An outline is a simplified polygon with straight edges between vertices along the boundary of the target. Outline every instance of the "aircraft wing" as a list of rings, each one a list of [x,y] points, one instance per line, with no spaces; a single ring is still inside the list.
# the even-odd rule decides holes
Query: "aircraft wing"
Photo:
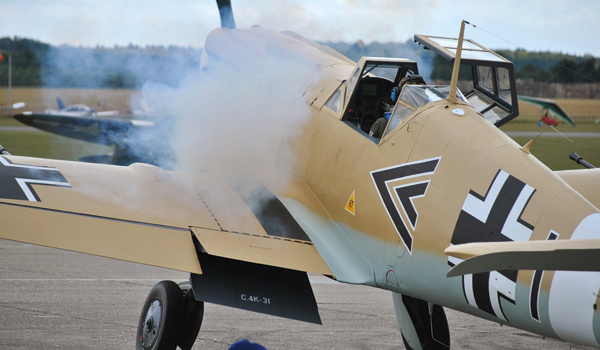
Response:
[[[446,255],[465,260],[455,265],[447,274],[448,277],[492,271],[511,270],[556,270],[579,271],[600,271],[600,239],[578,239],[576,240],[564,240],[505,242],[471,243],[449,246],[445,251]],[[554,172],[597,208],[600,204],[600,169],[575,169]]]
[[[447,277],[493,271],[510,270],[558,270],[581,271],[600,271],[600,239],[578,239],[574,240],[561,240],[539,241],[507,242],[471,243],[450,246],[444,251],[447,255],[464,260],[456,265],[447,273]]]
[[[552,100],[540,98],[525,96],[519,96],[518,99],[522,101],[542,107],[544,109],[548,109],[564,121],[570,125],[575,126],[575,122],[573,120],[563,108],[554,101]]]
[[[111,118],[60,115],[48,114],[28,113],[26,114],[18,114],[13,117],[25,124],[48,132],[76,139],[110,146],[111,145],[121,143],[127,134],[134,130],[153,126],[153,122],[145,121]]]
[[[275,198],[260,196],[268,202],[252,201],[255,191],[269,191],[260,184],[246,180],[224,179],[212,175],[171,172],[148,164],[136,163],[127,167],[1,155],[0,160],[0,220],[3,224],[0,238],[80,252],[200,274],[203,269],[198,257],[198,250],[213,256],[293,270],[333,275],[305,233],[293,224],[293,218]],[[265,222],[270,219],[264,215],[277,215],[278,227],[269,227]]]
[[[583,169],[567,170],[555,171],[554,173],[566,182],[570,186],[577,191],[591,203],[598,208],[600,208],[600,168],[594,169]]]

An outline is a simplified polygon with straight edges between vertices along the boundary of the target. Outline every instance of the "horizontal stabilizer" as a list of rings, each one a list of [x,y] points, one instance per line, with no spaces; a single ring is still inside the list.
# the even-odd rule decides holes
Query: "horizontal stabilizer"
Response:
[[[446,248],[445,253],[450,256],[465,260],[456,265],[447,273],[447,277],[452,277],[491,271],[512,270],[554,270],[577,271],[600,271],[600,239],[580,239],[574,240],[536,241],[510,242],[473,243],[454,245]]]

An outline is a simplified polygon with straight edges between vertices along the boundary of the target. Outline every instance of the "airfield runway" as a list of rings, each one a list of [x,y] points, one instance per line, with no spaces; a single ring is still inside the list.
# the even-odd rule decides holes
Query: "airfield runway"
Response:
[[[71,350],[94,349],[135,349],[134,341],[139,313],[148,292],[155,283],[165,279],[180,281],[187,279],[187,274],[168,270],[59,250],[0,240],[0,349],[54,349]],[[245,338],[262,344],[268,349],[402,349],[403,345],[393,309],[390,293],[372,288],[340,284],[319,276],[310,276],[323,322],[322,326],[278,318],[210,304],[206,304],[204,321],[194,349],[226,349],[235,341]],[[587,349],[548,339],[509,327],[504,327],[447,309],[453,349]]]

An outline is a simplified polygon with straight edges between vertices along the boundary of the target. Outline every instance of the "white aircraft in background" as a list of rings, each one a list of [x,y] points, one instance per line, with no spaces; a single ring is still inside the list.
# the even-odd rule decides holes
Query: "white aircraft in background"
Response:
[[[45,110],[45,114],[63,116],[72,116],[77,117],[81,116],[102,117],[115,116],[119,114],[117,110],[97,112],[92,108],[86,105],[82,104],[77,104],[65,106],[61,98],[57,96],[58,110],[53,109],[49,109]]]

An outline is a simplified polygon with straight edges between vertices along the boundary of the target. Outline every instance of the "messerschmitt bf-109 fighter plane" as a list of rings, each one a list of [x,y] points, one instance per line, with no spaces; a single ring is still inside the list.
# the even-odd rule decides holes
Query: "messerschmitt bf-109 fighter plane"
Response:
[[[451,347],[445,307],[553,338],[600,348],[600,318],[598,314],[600,227],[598,173],[597,169],[554,172],[496,128],[518,115],[513,64],[471,40],[445,38],[417,35],[415,41],[456,63],[451,86],[424,85],[415,62],[407,59],[362,58],[357,64],[334,51],[291,32],[275,32],[257,27],[242,29],[218,28],[207,37],[199,99],[208,98],[208,110],[233,134],[241,122],[244,137],[228,138],[227,132],[216,136],[233,145],[243,172],[226,171],[218,167],[232,152],[213,147],[214,158],[201,158],[203,150],[192,143],[201,137],[184,138],[188,159],[203,159],[201,171],[169,171],[140,162],[126,167],[40,159],[0,154],[0,237],[189,272],[190,283],[161,282],[151,289],[141,313],[136,339],[137,349],[190,349],[200,329],[204,301],[313,323],[321,323],[307,272],[322,274],[341,282],[391,290],[404,344],[409,349],[445,349]],[[473,90],[464,93],[455,88],[460,58],[473,72]],[[252,139],[270,142],[258,152],[247,147]],[[281,94],[264,96],[258,93],[273,87]],[[371,128],[378,122],[385,125],[379,136]],[[253,89],[241,85],[249,76]]]

